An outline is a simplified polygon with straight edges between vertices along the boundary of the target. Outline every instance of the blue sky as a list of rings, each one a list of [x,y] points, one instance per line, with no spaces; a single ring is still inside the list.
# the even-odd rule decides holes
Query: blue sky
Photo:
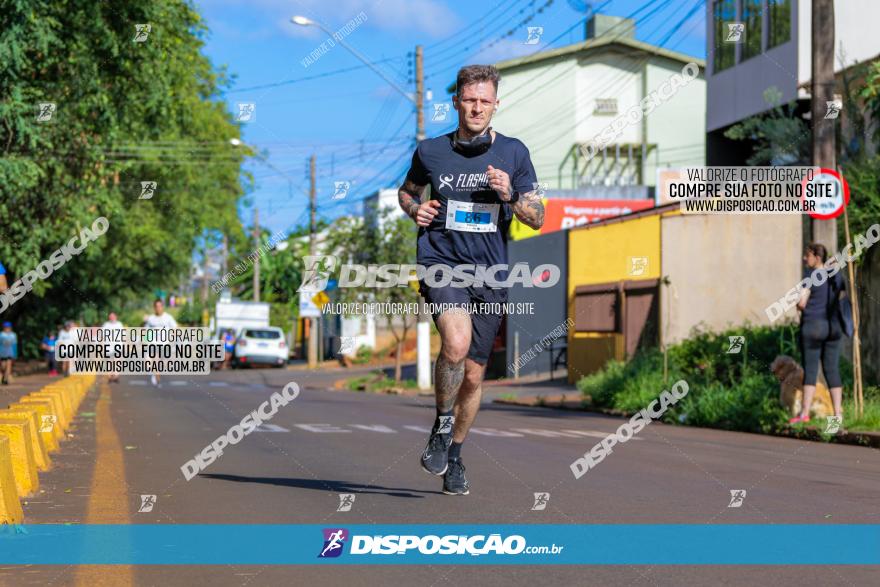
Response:
[[[584,4],[604,14],[628,16],[637,10],[637,39],[658,44],[671,33],[664,47],[699,57],[705,57],[705,11],[702,0],[554,0],[546,7],[547,0],[367,0],[195,0],[210,30],[205,51],[216,67],[224,66],[235,82],[225,95],[231,112],[238,113],[238,102],[256,103],[256,120],[242,125],[242,139],[266,154],[273,169],[260,161],[249,160],[245,167],[255,175],[257,185],[249,197],[260,210],[261,224],[273,231],[289,229],[307,220],[307,158],[314,152],[318,168],[317,197],[319,217],[330,218],[346,213],[360,213],[359,199],[381,187],[395,187],[412,154],[416,120],[411,103],[337,42],[306,66],[302,62],[329,37],[318,28],[290,24],[291,15],[304,15],[334,31],[360,16],[361,22],[344,39],[406,90],[413,91],[414,63],[411,54],[418,43],[425,47],[426,89],[433,91],[433,101],[449,101],[444,88],[453,80],[457,68],[470,63],[489,63],[584,41]],[[426,128],[429,137],[451,130],[451,125],[430,122],[431,103],[426,101]],[[333,200],[334,181],[350,181],[352,187],[346,199]],[[538,45],[525,45],[529,26],[545,29]],[[254,210],[242,207],[239,215],[249,225]],[[276,170],[280,170],[294,181],[293,197],[288,194],[288,180]],[[680,22],[695,7],[692,17]]]

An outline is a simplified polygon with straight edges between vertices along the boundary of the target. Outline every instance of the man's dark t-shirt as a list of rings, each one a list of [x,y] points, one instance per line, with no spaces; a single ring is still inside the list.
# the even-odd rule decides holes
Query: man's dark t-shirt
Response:
[[[499,264],[507,264],[507,236],[513,213],[510,203],[502,201],[488,183],[487,172],[488,165],[504,171],[509,175],[512,193],[523,193],[537,190],[537,178],[528,150],[522,142],[496,132],[494,141],[486,153],[467,155],[453,149],[453,133],[423,141],[416,149],[406,179],[418,185],[431,185],[431,198],[440,201],[439,212],[428,227],[419,227],[417,247],[417,263],[427,267],[437,264],[449,265],[470,264],[488,267]],[[507,271],[498,271],[495,276],[498,281],[507,280]],[[489,294],[488,298],[497,299],[497,295]]]

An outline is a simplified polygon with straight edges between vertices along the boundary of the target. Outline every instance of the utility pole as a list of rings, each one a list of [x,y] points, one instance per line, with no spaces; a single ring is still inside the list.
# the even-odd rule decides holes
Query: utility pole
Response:
[[[826,103],[834,100],[834,66],[835,44],[834,21],[834,0],[812,0],[811,27],[812,56],[811,87],[812,159],[813,166],[836,170],[835,137],[835,119],[825,118],[827,110]],[[837,238],[836,219],[824,220],[812,219],[811,231],[812,241],[824,244],[830,255],[837,251]]]
[[[316,159],[314,153],[310,158],[310,180],[309,203],[310,225],[309,252],[310,256],[314,256],[316,252]],[[318,342],[317,332],[318,318],[308,318],[308,368],[317,368]]]
[[[253,292],[254,302],[260,302],[260,257],[257,253],[254,264],[253,279]],[[254,207],[254,226],[253,233],[255,245],[255,251],[259,252],[260,242],[260,233],[258,208]]]
[[[417,326],[417,381],[419,389],[427,390],[431,388],[430,326],[424,299],[420,298],[420,309]],[[423,106],[424,94],[423,49],[422,45],[417,45],[415,56],[416,89],[415,94],[416,120],[416,140],[417,144],[425,139],[424,116],[424,110]],[[425,189],[430,191],[430,185]]]
[[[416,80],[416,88],[415,103],[417,119],[416,120],[416,141],[420,142],[425,139],[424,118],[423,102],[424,98],[424,83],[423,60],[423,47],[417,44],[415,58]]]

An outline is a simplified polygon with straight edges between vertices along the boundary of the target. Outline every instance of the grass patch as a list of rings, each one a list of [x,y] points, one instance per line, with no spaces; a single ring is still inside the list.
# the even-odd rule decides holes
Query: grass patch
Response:
[[[348,389],[353,391],[376,392],[383,392],[389,389],[395,388],[408,389],[417,389],[418,385],[417,381],[413,379],[404,379],[399,382],[395,382],[393,378],[386,376],[383,371],[375,371],[369,374],[351,378],[345,384]]]
[[[689,393],[662,416],[664,422],[742,431],[767,433],[787,427],[788,414],[778,402],[779,383],[769,370],[769,365],[777,355],[784,354],[800,360],[797,326],[784,325],[772,327],[744,327],[717,333],[695,331],[689,339],[670,347],[668,351],[668,377],[664,382],[662,353],[655,349],[641,352],[629,361],[610,361],[603,370],[582,378],[577,384],[587,405],[633,413],[647,406],[676,381],[683,379],[689,384]],[[865,414],[860,419],[853,416],[852,393],[852,368],[846,360],[841,362],[841,371],[844,382],[844,426],[849,430],[880,430],[880,388],[865,389]],[[728,353],[729,336],[745,336],[744,345],[739,353]]]

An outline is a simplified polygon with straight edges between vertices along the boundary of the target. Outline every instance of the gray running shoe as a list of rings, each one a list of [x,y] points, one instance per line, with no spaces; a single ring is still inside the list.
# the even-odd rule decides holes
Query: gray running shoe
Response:
[[[452,433],[447,434],[441,433],[435,430],[431,434],[425,449],[421,457],[420,462],[423,469],[429,473],[439,476],[446,474],[448,463],[448,452],[452,442]]]
[[[462,460],[459,458],[448,461],[448,467],[444,477],[444,482],[443,493],[449,495],[469,495],[469,486],[464,473],[465,469]]]

